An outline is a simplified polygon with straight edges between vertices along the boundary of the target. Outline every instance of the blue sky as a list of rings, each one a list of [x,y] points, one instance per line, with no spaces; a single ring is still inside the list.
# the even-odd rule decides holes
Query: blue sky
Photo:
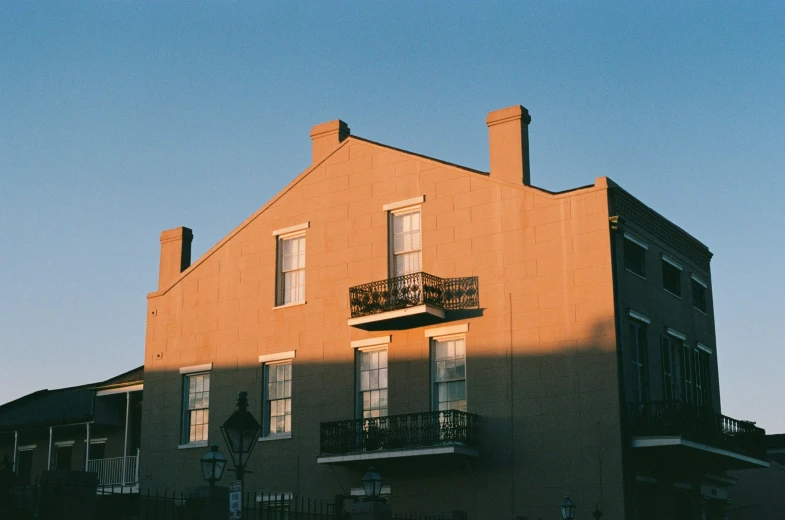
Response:
[[[518,103],[529,108],[532,182],[553,191],[592,183],[597,176],[608,176],[709,246],[715,255],[712,265],[723,410],[729,416],[757,421],[771,432],[784,432],[785,349],[780,328],[785,312],[785,203],[785,124],[785,5],[781,2],[518,2],[282,3],[112,2],[43,4],[4,2],[0,7],[0,344],[3,368],[0,403],[41,388],[54,388],[104,379],[143,363],[146,294],[156,288],[160,230],[186,224],[194,230],[194,258],[200,256],[310,163],[310,126],[337,118],[345,119],[356,135],[481,170],[488,170],[486,112]]]

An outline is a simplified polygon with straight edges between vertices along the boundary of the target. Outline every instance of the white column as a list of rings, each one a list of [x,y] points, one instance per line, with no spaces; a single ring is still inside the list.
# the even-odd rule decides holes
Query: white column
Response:
[[[122,471],[123,471],[122,478],[122,485],[126,485],[126,470],[127,454],[128,440],[129,420],[130,398],[130,392],[126,392],[126,400],[125,421],[125,425],[123,458]]]
[[[86,423],[86,430],[85,463],[85,471],[89,470],[88,469],[89,456],[90,444],[90,423]]]
[[[14,474],[16,474],[17,469],[18,441],[18,431],[14,430],[14,442],[13,461],[12,466]]]
[[[47,470],[51,470],[52,447],[53,439],[53,428],[51,425],[49,428],[49,436],[48,451]]]

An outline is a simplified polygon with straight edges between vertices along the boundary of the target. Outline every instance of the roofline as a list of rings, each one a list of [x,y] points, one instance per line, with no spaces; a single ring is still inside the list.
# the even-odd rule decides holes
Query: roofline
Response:
[[[109,388],[134,385],[144,381],[144,378],[139,379],[135,379],[131,381],[127,381],[116,383],[107,383],[110,381],[132,373],[139,370],[144,370],[144,365],[142,365],[137,367],[112,377],[107,379],[102,382],[93,384],[94,388],[98,389]]]

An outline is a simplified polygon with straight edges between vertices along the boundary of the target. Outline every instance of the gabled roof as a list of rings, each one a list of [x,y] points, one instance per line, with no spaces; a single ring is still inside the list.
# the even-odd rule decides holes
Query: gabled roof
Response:
[[[96,389],[108,387],[117,387],[141,382],[143,378],[143,366],[113,377],[102,382],[50,390],[46,389],[37,391],[0,406],[0,431],[87,422],[92,421],[94,411],[93,402]]]

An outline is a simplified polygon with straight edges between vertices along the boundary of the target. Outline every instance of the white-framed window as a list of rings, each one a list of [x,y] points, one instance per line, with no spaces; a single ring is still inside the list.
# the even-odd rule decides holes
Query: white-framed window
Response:
[[[276,305],[287,305],[305,302],[305,268],[306,240],[305,231],[293,234],[278,236],[278,257],[277,290]]]
[[[390,237],[390,276],[396,277],[408,274],[422,272],[421,213],[420,207],[410,207],[390,212],[390,223],[389,227]]]
[[[386,346],[378,347],[356,348],[356,361],[357,371],[356,375],[357,401],[358,418],[365,419],[388,416],[388,351]]]
[[[466,360],[465,335],[457,335],[448,337],[432,338],[431,342],[432,372],[433,392],[432,390],[433,406],[434,411],[451,410],[467,411],[466,378]]]
[[[264,364],[264,408],[263,412],[264,422],[262,435],[266,437],[290,435],[292,430],[291,426],[292,408],[292,359]]]
[[[209,414],[210,372],[190,373],[183,376],[183,423],[182,444],[188,444],[208,440]]]

